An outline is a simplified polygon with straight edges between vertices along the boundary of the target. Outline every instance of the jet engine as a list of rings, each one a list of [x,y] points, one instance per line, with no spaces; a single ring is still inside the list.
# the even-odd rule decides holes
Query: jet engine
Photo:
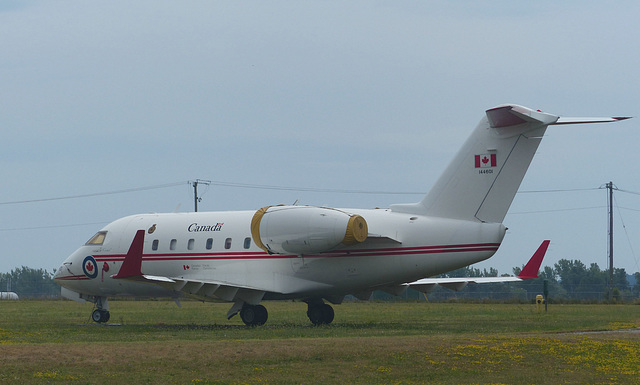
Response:
[[[347,213],[336,209],[310,206],[282,206],[267,206],[257,211],[254,215],[251,222],[251,232],[255,244],[269,253],[286,254],[301,254],[318,253],[331,250],[342,244],[350,245],[362,242],[367,239],[368,229],[366,221],[362,216]]]

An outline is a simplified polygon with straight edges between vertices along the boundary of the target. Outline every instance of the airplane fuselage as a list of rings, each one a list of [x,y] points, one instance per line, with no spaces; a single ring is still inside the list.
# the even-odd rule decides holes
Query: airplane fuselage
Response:
[[[468,265],[491,257],[497,250],[505,234],[504,225],[396,213],[386,209],[363,210],[341,209],[344,211],[362,216],[369,226],[369,236],[365,242],[349,246],[341,245],[329,251],[313,254],[282,254],[268,253],[257,246],[252,238],[250,226],[254,211],[180,213],[134,215],[117,220],[103,228],[104,242],[89,242],[71,255],[58,270],[55,280],[70,290],[92,296],[177,296],[178,292],[153,285],[113,279],[112,275],[119,271],[136,231],[142,229],[147,231],[144,244],[142,269],[147,275],[177,277],[190,280],[222,282],[233,286],[266,289],[265,299],[276,299],[337,296],[394,286]]]

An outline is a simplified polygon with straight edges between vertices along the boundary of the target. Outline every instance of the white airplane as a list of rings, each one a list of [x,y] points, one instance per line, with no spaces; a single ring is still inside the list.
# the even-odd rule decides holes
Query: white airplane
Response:
[[[308,304],[307,314],[312,324],[330,324],[334,317],[334,310],[327,302],[338,304],[349,294],[367,300],[375,289],[399,295],[410,286],[425,293],[439,285],[458,290],[469,282],[504,282],[535,278],[549,243],[545,240],[518,277],[466,278],[427,278],[485,260],[498,250],[506,231],[502,222],[548,125],[620,121],[627,118],[565,118],[516,105],[502,105],[488,110],[469,138],[426,196],[419,203],[391,205],[388,209],[344,209],[291,205],[268,206],[256,211],[176,213],[134,215],[119,219],[107,225],[65,260],[53,278],[61,286],[64,297],[83,302],[87,300],[97,304],[91,318],[97,322],[107,322],[110,317],[107,298],[117,296],[152,297],[173,297],[179,306],[179,298],[185,296],[206,300],[222,300],[234,303],[227,314],[228,319],[239,313],[246,325],[263,325],[267,320],[267,309],[260,303],[264,300],[301,299]]]

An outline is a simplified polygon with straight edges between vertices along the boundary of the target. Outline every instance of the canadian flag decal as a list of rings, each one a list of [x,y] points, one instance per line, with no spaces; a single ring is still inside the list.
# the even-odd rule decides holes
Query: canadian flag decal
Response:
[[[481,168],[496,167],[497,165],[497,158],[496,154],[482,154],[480,155],[475,155],[475,167],[477,168]]]

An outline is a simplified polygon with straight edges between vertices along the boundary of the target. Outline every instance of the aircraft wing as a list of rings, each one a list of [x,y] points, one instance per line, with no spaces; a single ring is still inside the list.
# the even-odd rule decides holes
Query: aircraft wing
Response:
[[[205,280],[190,279],[148,275],[144,274],[140,276],[126,277],[117,277],[123,279],[154,284],[177,292],[181,292],[187,295],[204,299],[218,298],[230,302],[241,300],[249,304],[259,304],[267,291],[261,289],[222,282]]]
[[[219,298],[226,301],[240,303],[246,303],[254,305],[259,304],[267,291],[258,288],[216,281],[159,276],[143,274],[141,270],[145,230],[138,230],[131,245],[119,272],[111,277],[115,279],[121,279],[158,285],[167,289],[204,299],[211,298]]]
[[[424,293],[430,293],[437,285],[442,286],[448,289],[457,291],[461,290],[469,283],[488,283],[511,282],[521,281],[527,279],[537,278],[539,269],[550,242],[549,240],[544,240],[518,276],[504,277],[472,277],[450,278],[427,278],[405,284],[406,286]]]

